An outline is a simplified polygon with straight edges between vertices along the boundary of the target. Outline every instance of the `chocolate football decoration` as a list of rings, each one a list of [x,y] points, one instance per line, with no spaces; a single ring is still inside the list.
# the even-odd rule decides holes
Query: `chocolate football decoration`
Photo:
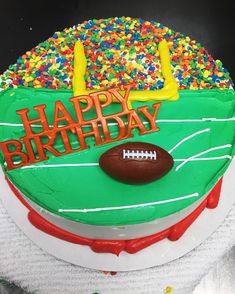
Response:
[[[109,175],[115,179],[125,183],[132,184],[143,184],[151,182],[160,178],[170,171],[173,165],[173,159],[169,153],[160,147],[153,144],[141,142],[129,142],[114,147],[108,150],[102,154],[99,160],[99,163],[102,169]]]

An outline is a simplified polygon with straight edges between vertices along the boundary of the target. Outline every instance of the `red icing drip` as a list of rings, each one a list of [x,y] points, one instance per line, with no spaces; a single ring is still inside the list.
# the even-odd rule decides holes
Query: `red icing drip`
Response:
[[[69,232],[62,229],[49,222],[38,214],[38,213],[33,210],[31,210],[28,214],[28,218],[31,224],[32,224],[37,228],[42,231],[48,234],[58,238],[72,243],[91,246],[93,242],[93,240],[91,239],[82,237]]]
[[[94,240],[93,245],[92,243],[91,248],[94,252],[101,253],[108,253],[106,252],[112,253],[118,256],[120,253],[120,252],[125,250],[126,242],[125,240]]]
[[[207,197],[192,213],[182,220],[176,224],[172,227],[170,233],[168,237],[169,240],[174,241],[178,240],[184,233],[188,228],[195,220],[205,208],[207,204]]]
[[[182,220],[168,229],[146,237],[129,240],[96,240],[79,236],[64,230],[56,226],[48,221],[42,217],[27,203],[23,197],[10,181],[6,177],[6,180],[10,187],[13,192],[23,205],[24,205],[29,209],[28,218],[32,225],[44,232],[57,238],[73,243],[77,244],[90,246],[93,251],[99,253],[110,253],[114,254],[119,255],[121,251],[125,251],[131,254],[135,253],[165,238],[167,238],[172,241],[178,240],[206,207],[210,208],[214,208],[218,205],[221,189],[222,181],[222,177],[218,182],[211,191],[208,196],[192,213]]]
[[[126,241],[126,246],[125,251],[132,254],[137,252],[163,239],[167,238],[170,232],[170,228],[160,232],[146,237],[140,238],[135,239]]]
[[[212,209],[217,207],[219,201],[221,190],[223,178],[221,178],[214,187],[210,193],[208,198],[207,207],[208,208]]]

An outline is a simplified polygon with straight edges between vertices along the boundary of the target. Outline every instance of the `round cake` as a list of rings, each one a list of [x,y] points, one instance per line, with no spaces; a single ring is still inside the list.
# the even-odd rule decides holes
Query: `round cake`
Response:
[[[165,238],[176,241],[205,208],[215,208],[218,203],[223,176],[230,164],[235,152],[235,96],[229,74],[220,61],[215,59],[197,42],[156,22],[124,17],[88,21],[57,33],[23,55],[0,76],[0,161],[8,183],[15,194],[29,210],[28,219],[38,229],[57,238],[90,247],[95,252],[119,254],[123,251],[134,253]]]

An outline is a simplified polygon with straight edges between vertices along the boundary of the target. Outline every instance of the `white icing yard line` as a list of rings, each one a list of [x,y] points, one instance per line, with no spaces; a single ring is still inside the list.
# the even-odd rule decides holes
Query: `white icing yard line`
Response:
[[[226,144],[228,145],[223,145],[211,148],[195,155],[190,157],[185,160],[180,164],[176,167],[176,171],[177,171],[182,167],[188,162],[193,160],[194,159],[202,155],[210,152],[216,150],[227,148],[231,148],[232,145],[230,144]]]
[[[48,168],[67,167],[80,167],[93,166],[97,166],[100,164],[98,163],[79,163],[77,164],[62,164],[44,165],[33,165],[25,166],[21,167],[21,169],[40,168]],[[194,158],[187,161],[204,161],[228,159],[232,160],[232,156],[228,155],[224,155],[222,156],[213,157],[201,158]],[[187,160],[187,158],[182,158],[180,159],[173,159],[175,163],[176,162],[183,162]],[[22,162],[14,162],[14,164],[18,164]],[[6,165],[6,162],[3,164]]]
[[[59,209],[58,212],[79,212],[83,213],[92,212],[107,211],[118,210],[141,207],[149,206],[167,203],[174,202],[191,198],[200,196],[199,195],[199,193],[194,193],[192,194],[175,198],[171,199],[153,202],[139,204],[133,205],[123,206],[107,207],[97,208],[85,209],[87,208],[81,209]]]
[[[9,123],[2,123],[4,122],[0,123],[0,126],[15,127],[24,127],[24,125],[23,124]],[[42,127],[41,125],[36,125],[32,124],[31,127],[39,128],[43,128]],[[49,125],[49,127],[55,127],[53,125]]]
[[[232,158],[232,156],[228,155],[225,155],[221,156],[214,157],[200,158],[194,158],[189,161],[201,161],[214,160],[229,159],[231,160]],[[175,162],[182,162],[188,159],[174,159]]]
[[[167,123],[186,122],[204,122],[211,121],[220,122],[231,121],[235,121],[235,117],[230,117],[232,118],[220,118],[222,119],[216,118],[211,118],[193,119],[167,119],[157,120],[154,122],[159,123]],[[19,124],[11,123],[0,122],[0,126],[13,127],[23,127],[23,124]],[[42,126],[38,125],[32,125],[32,127],[42,128]],[[108,123],[109,126],[117,125],[117,123]],[[143,122],[143,124],[149,124],[149,122]],[[90,127],[89,125],[85,125],[82,127]],[[50,125],[50,127],[53,127],[53,125]],[[61,127],[66,125],[60,125]]]
[[[174,122],[172,123],[177,122],[199,122],[214,121],[218,122],[231,121],[235,121],[235,117],[230,117],[232,118],[220,118],[222,119],[214,118],[210,118],[194,119],[177,119],[169,120],[165,119],[161,120],[156,120],[156,122]]]
[[[4,126],[15,127],[23,126],[23,124],[19,124],[9,123],[2,123],[4,122],[0,123],[0,126]]]
[[[203,133],[211,131],[210,130],[210,128],[206,128],[206,129],[196,132],[186,137],[180,141],[169,151],[168,151],[170,154],[178,147],[186,141],[198,135]]]
[[[97,166],[100,164],[98,163],[80,163],[76,164],[59,164],[43,165],[34,165],[24,166],[20,168],[22,169],[39,168],[45,168],[64,167],[68,166],[67,167],[89,166]]]

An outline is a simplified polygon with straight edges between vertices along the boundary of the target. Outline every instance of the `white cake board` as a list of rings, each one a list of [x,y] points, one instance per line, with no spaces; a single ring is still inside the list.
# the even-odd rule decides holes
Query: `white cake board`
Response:
[[[98,270],[109,271],[127,271],[143,269],[167,263],[184,255],[195,248],[211,235],[223,221],[231,208],[235,200],[234,182],[235,180],[235,157],[224,177],[219,205],[216,209],[205,209],[179,240],[174,242],[165,239],[155,244],[150,246],[135,254],[130,254],[123,252],[118,256],[108,253],[102,254],[93,252],[89,247],[71,243],[58,239],[43,232],[35,228],[27,219],[28,210],[17,198],[11,190],[5,180],[2,170],[0,170],[0,192],[3,203],[9,214],[21,230],[38,246],[50,254],[60,259],[80,266]]]

